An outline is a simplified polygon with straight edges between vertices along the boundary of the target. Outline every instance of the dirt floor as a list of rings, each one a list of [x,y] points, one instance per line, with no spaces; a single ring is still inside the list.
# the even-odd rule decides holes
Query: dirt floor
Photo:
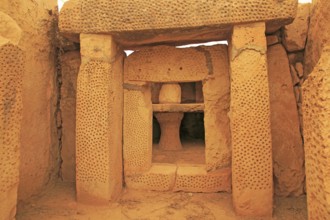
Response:
[[[60,220],[64,219],[73,220],[82,219],[99,220],[122,220],[131,220],[158,220],[212,220],[216,219],[223,220],[246,220],[261,219],[265,220],[268,218],[248,218],[236,217],[233,211],[231,195],[226,193],[186,193],[182,192],[174,193],[129,190],[125,189],[121,197],[117,202],[101,207],[96,207],[79,204],[75,201],[74,185],[71,183],[59,183],[53,188],[47,191],[25,203],[19,203],[18,208],[17,220],[41,220],[45,219],[50,220]],[[280,220],[303,220],[307,219],[306,203],[306,196],[296,198],[276,198],[274,208],[274,217],[269,219]]]

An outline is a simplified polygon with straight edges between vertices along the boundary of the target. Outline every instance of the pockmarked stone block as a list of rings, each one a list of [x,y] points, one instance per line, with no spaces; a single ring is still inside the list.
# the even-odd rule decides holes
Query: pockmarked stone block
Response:
[[[2,43],[0,39],[0,159],[1,163],[0,170],[0,219],[14,219],[16,214],[17,194],[18,190],[19,178],[20,150],[20,137],[22,113],[22,79],[24,72],[24,53],[18,46],[8,41]]]
[[[330,160],[330,141],[329,137],[330,131],[330,126],[329,122],[330,114],[330,62],[329,58],[330,54],[330,47],[326,46],[323,50],[322,55],[318,63],[303,85],[303,101],[302,106],[304,130],[305,163],[306,171],[306,179],[307,199],[308,213],[309,219],[330,219],[330,172],[329,168]]]
[[[82,34],[81,37],[81,49],[82,61],[77,81],[76,138],[76,178],[77,198],[80,202],[104,204],[115,198],[120,194],[122,187],[122,111],[123,101],[122,76],[123,54],[117,47],[111,36]]]
[[[211,172],[207,172],[206,167],[203,165],[196,166],[198,165],[179,165],[177,170],[177,174],[174,189],[172,190],[176,191],[199,192],[231,192],[231,169],[229,168],[220,169]]]
[[[203,39],[205,40],[226,39],[229,35],[233,25],[251,22],[266,21],[269,28],[282,26],[291,22],[296,15],[297,1],[293,0],[270,1],[258,0],[248,1],[244,0],[224,1],[200,1],[196,0],[192,1],[180,0],[174,2],[153,0],[148,1],[140,0],[113,0],[110,5],[109,0],[69,0],[61,10],[59,21],[59,26],[62,33],[108,33],[113,35],[124,45],[145,44],[159,42],[176,42],[186,40],[190,41]]]
[[[151,90],[150,86],[145,83],[139,83],[125,82],[124,87],[124,123],[123,127],[124,141],[123,149],[124,165],[125,176],[132,174],[140,174],[147,171],[151,168],[152,154],[152,115]]]
[[[231,76],[231,103],[230,110],[232,145],[232,178],[233,200],[235,210],[237,214],[247,216],[271,216],[273,207],[273,191],[272,150],[270,122],[270,112],[269,93],[266,50],[265,23],[252,23],[254,24],[239,25],[234,27],[231,42],[230,54]]]
[[[174,185],[176,177],[177,166],[173,164],[153,164],[149,170],[141,174],[136,174],[125,176],[125,182],[127,186],[128,187],[134,189],[140,189],[160,191],[168,191],[172,189]]]

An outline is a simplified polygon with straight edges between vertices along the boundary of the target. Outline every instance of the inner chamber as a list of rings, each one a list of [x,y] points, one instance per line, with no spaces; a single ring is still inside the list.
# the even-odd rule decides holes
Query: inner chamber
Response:
[[[154,112],[153,117],[153,155],[152,159],[153,163],[190,164],[205,164],[205,140],[204,117],[204,112],[185,112],[184,111],[179,130],[179,135],[182,147],[181,149],[173,150],[165,150],[160,147],[159,144],[162,134],[159,122],[156,114],[160,114]],[[179,83],[181,90],[181,104],[203,103],[202,82],[192,82],[188,83]],[[154,83],[152,86],[152,100],[153,104],[159,104],[159,94],[163,83]]]

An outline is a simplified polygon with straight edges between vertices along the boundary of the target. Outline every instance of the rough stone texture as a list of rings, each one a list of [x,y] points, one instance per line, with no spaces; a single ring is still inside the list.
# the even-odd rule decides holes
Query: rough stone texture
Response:
[[[267,41],[267,46],[269,46],[279,43],[279,40],[277,35],[270,35],[266,37]]]
[[[289,62],[284,47],[280,44],[268,48],[267,54],[268,58],[269,83],[270,89],[271,124],[272,140],[273,164],[275,180],[275,194],[281,196],[297,196],[303,194],[303,184],[305,176],[304,171],[304,152],[300,130],[299,119],[296,102],[290,73]]]
[[[180,127],[182,119],[184,115],[184,113],[176,112],[169,113],[165,113],[161,112],[162,113],[156,113],[154,114],[158,121],[161,129],[161,134],[159,144],[159,148],[162,150],[181,150],[182,146],[180,138]]]
[[[236,213],[240,215],[255,216],[271,216],[273,207],[273,185],[272,150],[270,120],[270,112],[268,80],[266,50],[265,23],[253,23],[255,24],[239,25],[234,27],[232,38],[230,51],[231,71],[231,108],[230,112],[232,143],[232,172],[233,202]]]
[[[330,17],[330,1],[326,0],[313,0],[311,12],[310,22],[307,43],[305,51],[305,58],[304,79],[312,72],[314,67],[317,63],[321,55],[322,50],[325,45],[329,42],[330,36],[330,27],[329,23]]]
[[[24,54],[20,48],[11,42],[19,42],[15,39],[16,33],[11,33],[15,36],[3,36],[0,31],[0,115],[0,180],[0,219],[14,219],[16,214],[16,209],[18,186],[19,182],[20,146],[21,118],[22,120],[22,80],[25,69],[24,68]],[[10,27],[12,25],[16,28],[18,24],[12,20],[6,24]],[[0,29],[2,29],[2,25],[0,21]],[[6,37],[15,37],[13,38],[4,38]],[[0,13],[0,19],[2,16]]]
[[[155,112],[203,112],[204,110],[204,104],[202,103],[192,103],[190,104],[154,104],[152,105],[154,113]]]
[[[283,44],[288,52],[292,52],[302,50],[305,48],[309,25],[310,9],[310,4],[299,4],[298,9],[297,15],[293,23],[288,25],[284,26],[284,33]]]
[[[22,30],[22,37],[19,43],[20,48],[26,53],[25,71],[23,75],[23,89],[22,87],[23,112],[21,138],[20,179],[18,196],[20,200],[24,200],[33,195],[38,193],[48,184],[52,184],[57,177],[59,164],[58,155],[58,146],[54,114],[56,102],[54,74],[55,70],[55,50],[53,46],[54,36],[54,29],[53,16],[51,10],[57,4],[57,0],[36,0],[32,1],[20,0],[2,0],[0,4],[0,10],[13,18]],[[7,34],[10,34],[12,30],[8,30]]]
[[[77,156],[76,180],[77,198],[79,202],[92,203],[106,203],[115,198],[120,194],[122,187],[122,127],[123,97],[122,80],[123,54],[109,35],[97,35],[81,34],[81,49],[82,61],[77,81],[76,136],[76,158]]]
[[[303,85],[303,104],[302,106],[303,112],[305,149],[306,167],[306,185],[307,193],[308,213],[309,219],[330,219],[330,190],[329,186],[330,180],[329,170],[330,156],[329,152],[330,146],[330,141],[329,137],[330,129],[329,121],[330,115],[330,62],[329,58],[330,54],[330,46],[324,48],[322,55],[317,65]]]
[[[153,164],[151,168],[146,172],[140,175],[136,175],[126,176],[125,178],[125,182],[127,186],[127,187],[135,189],[153,190],[160,191],[168,191],[172,189],[174,185],[176,177],[177,166],[172,164]]]
[[[124,127],[123,134],[124,140],[123,151],[125,176],[132,174],[140,174],[147,171],[151,168],[152,154],[152,112],[151,93],[151,89],[149,85],[145,83],[136,83],[125,81],[124,88]],[[125,68],[124,73],[125,75],[127,73]],[[125,62],[127,62],[126,58]]]
[[[61,63],[62,78],[61,95],[61,103],[62,129],[62,147],[61,154],[63,162],[62,165],[62,176],[64,181],[74,182],[76,178],[76,172],[75,174],[76,164],[76,142],[76,102],[77,80],[79,69],[81,63],[79,51],[74,51],[63,54],[60,59]]]
[[[174,190],[175,191],[198,192],[231,192],[231,168],[220,169],[211,172],[207,172],[204,165],[197,166],[186,166],[182,165],[177,167],[177,173],[175,181]]]
[[[230,83],[229,72],[228,49],[227,45],[219,45],[217,46],[203,48],[209,53],[210,66],[213,70],[211,75],[203,82],[203,86],[204,106],[204,117],[205,139],[206,168],[208,171],[229,166],[231,159],[231,144],[230,123],[228,115],[230,102]]]
[[[180,103],[181,101],[181,86],[178,84],[172,83],[174,84],[163,84],[160,90],[159,95],[159,103],[163,104],[168,103]]]
[[[116,36],[118,40],[125,44],[133,44],[137,42],[141,44],[156,42],[174,41],[203,39],[208,40],[221,38],[226,39],[230,33],[232,25],[242,23],[258,21],[266,21],[269,27],[275,26],[277,27],[290,23],[296,14],[297,0],[292,0],[270,1],[259,0],[211,1],[200,1],[196,0],[192,1],[181,0],[174,2],[166,2],[154,0],[150,1],[138,0],[114,0],[111,5],[105,0],[71,0],[65,4],[61,11],[59,27],[63,33],[111,33]],[[132,30],[136,33],[132,36]]]
[[[157,47],[152,47],[141,50],[134,53],[127,58],[125,62],[125,67],[126,73],[125,78],[132,81],[162,82],[191,82],[200,81],[207,77],[208,74],[213,74],[212,69],[208,68],[208,65],[201,65],[194,61],[198,60],[199,62],[208,64],[209,60],[209,53],[205,50],[201,48],[200,49],[192,48],[179,49],[174,47],[166,46],[159,46]],[[189,57],[185,55],[189,53]]]

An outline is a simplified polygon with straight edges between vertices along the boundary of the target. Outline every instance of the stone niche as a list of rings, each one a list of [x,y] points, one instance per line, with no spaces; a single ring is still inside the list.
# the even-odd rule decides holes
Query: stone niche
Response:
[[[76,134],[76,182],[77,198],[79,202],[104,204],[114,199],[119,195],[124,184],[129,188],[166,191],[213,192],[232,192],[234,209],[238,215],[253,216],[271,216],[273,207],[273,177],[269,87],[268,81],[266,31],[273,31],[284,25],[289,24],[295,17],[297,6],[297,0],[266,1],[262,0],[206,1],[189,4],[183,0],[169,4],[165,1],[151,0],[115,1],[99,0],[71,0],[63,6],[59,19],[59,26],[62,34],[75,41],[80,41],[82,59],[77,81]],[[196,146],[193,160],[175,160],[175,156],[182,159],[181,153],[187,148],[187,143],[180,139],[180,124],[184,124],[188,114],[196,115],[190,118],[203,118],[195,123],[201,124],[203,143]],[[213,40],[229,40],[229,45],[180,49],[173,46],[196,42],[204,42]],[[156,119],[160,129],[158,146],[152,142],[156,139]],[[124,58],[123,49],[131,49],[136,50],[131,56]],[[166,158],[159,160],[159,155]]]
[[[230,94],[229,69],[228,50],[227,45],[181,49],[169,46],[150,47],[136,52],[124,60],[124,143],[123,152],[125,180],[128,187],[143,189],[206,192],[231,191],[231,171],[230,167],[231,159],[229,117],[228,118]],[[201,137],[180,140],[180,126],[182,118],[196,118],[196,113],[200,113],[199,118],[204,116],[201,128],[206,134],[196,135]],[[157,130],[153,129],[153,121],[157,120],[161,127],[159,144],[152,143]],[[196,102],[196,93],[204,99]],[[188,86],[195,86],[190,91],[186,92]],[[193,122],[185,126],[189,129]],[[196,88],[198,84],[203,85]]]

